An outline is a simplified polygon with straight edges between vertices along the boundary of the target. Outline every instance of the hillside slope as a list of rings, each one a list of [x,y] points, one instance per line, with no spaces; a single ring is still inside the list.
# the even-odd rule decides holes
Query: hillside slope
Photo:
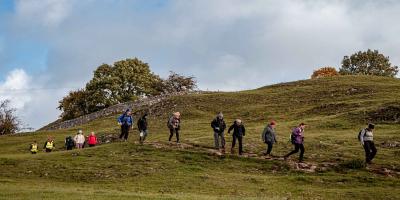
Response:
[[[280,84],[247,91],[189,95],[170,98],[160,105],[155,105],[150,108],[133,108],[139,110],[150,109],[153,116],[149,119],[150,127],[148,143],[143,146],[136,144],[137,134],[133,132],[128,143],[109,143],[94,148],[67,152],[61,149],[65,136],[74,134],[77,128],[82,128],[84,132],[95,131],[100,136],[105,135],[118,134],[118,127],[115,121],[116,116],[106,117],[72,129],[5,136],[0,137],[0,199],[80,199],[84,197],[96,199],[242,199],[263,199],[267,198],[286,199],[336,199],[340,198],[373,199],[398,199],[400,192],[400,160],[399,137],[400,80],[380,77],[361,77],[349,76],[300,81]],[[265,147],[260,140],[260,134],[266,122],[274,118],[278,123],[277,129],[279,142],[274,148],[273,153],[278,156],[282,156],[292,148],[288,141],[290,129],[297,124],[304,121],[308,124],[305,137],[306,163],[319,166],[316,171],[309,173],[293,168],[293,161],[267,160],[256,158],[238,157],[234,155],[218,156],[208,151],[213,145],[212,131],[210,129],[210,122],[218,111],[223,111],[228,124],[236,118],[243,119],[248,133],[244,140],[244,149],[248,155],[259,154]],[[373,166],[357,169],[358,160],[363,159],[363,151],[356,139],[357,131],[369,121],[377,123],[375,138],[378,148],[378,155]],[[167,116],[173,111],[180,111],[182,115],[182,145],[167,144],[168,131],[165,126]],[[28,146],[33,139],[43,143],[48,135],[54,136],[59,151],[48,154],[43,153],[33,156],[27,152]],[[228,149],[231,140],[230,136],[226,136]]]

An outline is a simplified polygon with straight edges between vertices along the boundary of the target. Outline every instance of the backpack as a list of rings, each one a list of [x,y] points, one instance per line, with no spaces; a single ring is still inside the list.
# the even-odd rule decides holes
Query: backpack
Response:
[[[361,139],[362,132],[366,129],[361,129],[358,134],[358,139],[361,143],[361,141],[362,137]]]
[[[293,144],[295,144],[296,136],[295,137],[294,132],[296,128],[294,128],[291,133],[290,136],[290,142]]]
[[[171,125],[170,124],[172,117],[168,117],[167,123],[167,127],[171,129]]]
[[[74,146],[74,142],[71,136],[67,136],[69,137],[66,137],[66,146],[69,147],[73,147]]]

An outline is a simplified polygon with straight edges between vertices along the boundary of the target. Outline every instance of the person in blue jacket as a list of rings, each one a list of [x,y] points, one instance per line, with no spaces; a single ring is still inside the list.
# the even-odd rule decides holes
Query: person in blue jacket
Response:
[[[132,114],[130,109],[127,109],[118,119],[118,123],[121,127],[121,131],[120,138],[121,140],[124,139],[124,141],[127,141],[129,133],[129,131],[132,127],[133,121]]]

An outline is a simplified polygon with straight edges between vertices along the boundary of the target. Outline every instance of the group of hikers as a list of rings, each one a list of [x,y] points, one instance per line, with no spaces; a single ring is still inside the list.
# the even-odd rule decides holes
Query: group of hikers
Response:
[[[225,145],[226,143],[224,134],[227,127],[225,122],[223,113],[219,112],[215,118],[211,121],[211,128],[213,129],[214,143],[214,147],[222,153],[225,153]],[[377,152],[373,139],[374,124],[368,124],[368,126],[359,132],[358,138],[365,151],[366,163],[370,164]],[[295,148],[283,157],[285,160],[290,156],[299,152],[299,162],[303,162],[305,149],[304,144],[304,133],[306,125],[305,123],[300,123],[297,127],[293,128],[290,135],[290,141]],[[232,131],[232,143],[230,151],[234,155],[236,143],[238,143],[239,156],[243,154],[243,138],[247,132],[241,119],[236,119],[229,128],[227,132],[229,135]],[[82,130],[79,130],[75,137],[68,136],[65,141],[65,147],[67,150],[71,150],[75,147],[78,149],[84,148],[86,143],[91,147],[95,146],[97,143],[97,138],[93,132],[87,137],[84,136]],[[268,160],[273,156],[271,154],[274,144],[278,143],[276,135],[276,121],[271,121],[266,125],[261,134],[261,139],[266,145],[266,150],[264,154]],[[132,116],[132,111],[128,109],[117,119],[118,124],[121,128],[120,140],[124,141],[128,141],[129,132],[133,127],[134,120]],[[169,141],[170,143],[174,135],[176,136],[176,143],[180,144],[181,113],[175,112],[172,116],[168,118],[167,126],[169,130]],[[147,119],[148,115],[146,112],[137,122],[137,128],[139,132],[139,141],[142,145],[148,134],[148,126]],[[50,136],[44,145],[44,151],[51,152],[55,147],[53,139]],[[30,151],[35,155],[38,151],[38,147],[36,141],[30,146]]]
[[[286,160],[292,155],[300,152],[299,157],[299,162],[303,162],[305,149],[304,144],[304,132],[306,127],[306,123],[300,123],[297,127],[293,128],[290,135],[290,141],[295,148],[283,157]],[[366,163],[370,164],[375,156],[377,151],[373,141],[373,132],[375,125],[373,124],[368,124],[368,126],[360,131],[358,138],[365,151]],[[214,133],[214,147],[224,153],[225,153],[225,145],[226,143],[224,134],[227,126],[224,120],[224,116],[222,112],[219,112],[215,118],[211,121],[211,127]],[[238,143],[239,156],[243,154],[243,138],[247,132],[241,119],[236,119],[229,128],[227,132],[229,135],[233,130],[232,137],[231,154],[234,154],[236,143]],[[278,143],[276,135],[276,121],[270,121],[261,133],[261,139],[266,145],[266,150],[264,154],[268,160],[273,156],[271,154],[274,144]],[[118,123],[121,127],[121,132],[120,139],[126,140],[128,139],[129,131],[132,127],[134,121],[132,117],[132,112],[128,108],[118,119]],[[181,120],[179,112],[176,112],[168,119],[167,126],[170,132],[169,139],[170,143],[175,133],[176,139],[176,143],[179,144],[180,140],[180,136]],[[137,125],[140,137],[139,138],[140,143],[143,143],[148,133],[147,112],[138,120]]]
[[[66,150],[72,150],[73,148],[82,149],[86,146],[86,143],[89,147],[93,147],[97,145],[98,141],[96,136],[94,132],[92,132],[87,136],[85,137],[82,130],[78,130],[77,134],[73,137],[68,135],[65,139],[64,146]],[[55,143],[53,137],[49,136],[48,137],[43,147],[43,151],[48,152],[46,153],[52,152],[55,148]],[[38,144],[35,140],[30,146],[29,151],[33,154],[35,154],[39,152]]]

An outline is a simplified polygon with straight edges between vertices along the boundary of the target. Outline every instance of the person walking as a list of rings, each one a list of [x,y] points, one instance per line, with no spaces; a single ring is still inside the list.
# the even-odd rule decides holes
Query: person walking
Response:
[[[132,127],[133,121],[132,114],[130,109],[127,109],[118,119],[118,123],[121,127],[121,133],[119,138],[122,140],[123,139],[126,143],[127,139],[128,141],[129,131]]]
[[[95,145],[96,147],[97,141],[98,143],[97,138],[94,132],[91,132],[88,138],[88,143],[89,147],[94,147]]]
[[[303,162],[305,149],[304,148],[304,130],[306,125],[304,123],[300,123],[298,127],[294,128],[291,135],[291,141],[292,143],[295,147],[295,149],[286,155],[284,157],[285,160],[287,160],[287,158],[293,154],[298,153],[300,149],[300,151],[299,162]]]
[[[234,154],[234,148],[236,144],[236,140],[238,141],[239,145],[239,155],[242,155],[243,153],[243,146],[242,144],[243,140],[243,136],[245,136],[245,128],[241,120],[240,119],[236,119],[233,124],[232,124],[228,130],[228,134],[230,134],[231,131],[234,130],[232,136],[233,137],[231,150],[231,154]]]
[[[75,143],[71,136],[67,136],[65,140],[65,146],[66,150],[72,150],[75,145]]]
[[[83,134],[82,130],[79,130],[77,134],[74,138],[74,142],[75,142],[77,150],[78,149],[82,149],[85,142],[85,138]]]
[[[360,137],[359,136],[360,141],[364,148],[365,152],[366,163],[368,164],[372,164],[372,160],[373,160],[377,152],[377,150],[374,143],[373,136],[373,131],[375,127],[375,125],[373,124],[368,124],[368,127],[361,130]]]
[[[219,112],[216,117],[211,123],[211,127],[213,128],[214,134],[214,139],[215,149],[221,150],[223,154],[224,152],[225,154],[225,142],[224,131],[226,128],[226,124],[223,117],[224,117],[222,112]]]
[[[274,143],[277,143],[276,136],[275,128],[276,124],[276,122],[275,121],[271,121],[264,129],[262,133],[262,138],[263,142],[267,145],[267,150],[265,154],[267,159],[271,158],[271,153],[273,146]]]
[[[147,118],[148,114],[146,113],[138,120],[137,125],[139,132],[139,141],[142,145],[145,140],[147,136],[148,132],[148,127]]]
[[[55,149],[54,139],[53,141],[52,137],[48,136],[48,138],[44,145],[44,148],[45,152],[49,153],[52,152],[53,149]]]
[[[179,133],[181,124],[180,114],[179,112],[175,112],[172,117],[171,116],[168,122],[168,127],[170,131],[169,141],[171,142],[172,138],[175,132],[176,138],[176,143],[179,144]]]
[[[37,154],[38,150],[38,145],[36,141],[34,141],[30,146],[30,150],[31,154]]]

